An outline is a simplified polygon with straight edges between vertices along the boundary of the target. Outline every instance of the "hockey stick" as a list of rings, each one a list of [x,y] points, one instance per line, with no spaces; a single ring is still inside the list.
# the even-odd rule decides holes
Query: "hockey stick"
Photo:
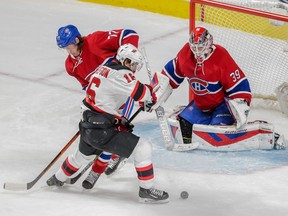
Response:
[[[159,122],[160,127],[164,140],[166,149],[170,151],[186,151],[196,149],[198,146],[198,144],[190,143],[192,144],[176,144],[174,140],[172,140],[172,134],[170,129],[169,128],[168,122],[166,117],[164,108],[161,106],[159,106],[155,111],[157,118]],[[147,72],[150,82],[152,79],[152,74],[148,60],[144,46],[141,51],[144,59]]]
[[[28,190],[32,188],[38,181],[53,165],[64,153],[78,137],[79,135],[79,130],[71,139],[62,149],[57,155],[48,165],[33,181],[26,183],[14,183],[10,182],[4,183],[4,184],[3,188],[7,190],[17,191],[22,190]]]
[[[73,184],[77,182],[80,177],[91,167],[89,166],[92,166],[95,161],[96,161],[99,156],[97,155],[94,160],[88,163],[81,171],[78,175],[72,178],[69,178],[64,182],[68,184]]]
[[[96,156],[94,160],[90,162],[83,168],[79,174],[72,178],[69,178],[64,182],[68,184],[73,184],[77,182],[79,178],[81,178],[86,171],[91,167],[89,166],[92,166],[99,156],[100,155]],[[140,107],[127,122],[128,124],[132,122],[137,115],[142,111],[142,107]]]

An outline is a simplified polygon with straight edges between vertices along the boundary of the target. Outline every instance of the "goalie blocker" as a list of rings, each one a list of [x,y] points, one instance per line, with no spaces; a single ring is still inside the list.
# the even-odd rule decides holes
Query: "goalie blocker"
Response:
[[[232,151],[255,150],[283,149],[286,145],[284,137],[274,132],[274,128],[272,124],[262,121],[255,121],[253,122],[249,122],[241,127],[241,129],[237,129],[235,125],[227,126],[222,126],[206,125],[194,124],[192,131],[192,142],[193,146],[197,146],[197,149],[213,151]],[[179,122],[176,118],[177,114],[178,113],[174,113],[167,119],[172,138],[175,144],[173,150],[178,151],[178,145],[181,146],[186,145],[184,144]]]

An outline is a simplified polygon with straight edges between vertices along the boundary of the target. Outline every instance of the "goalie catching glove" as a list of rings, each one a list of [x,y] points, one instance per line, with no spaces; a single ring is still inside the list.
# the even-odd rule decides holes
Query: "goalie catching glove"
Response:
[[[152,93],[152,98],[153,102],[145,102],[144,105],[144,110],[150,112],[156,109],[164,103],[172,93],[172,88],[169,82],[169,78],[166,76],[158,72],[155,72],[150,84],[150,85],[152,88],[151,95]]]
[[[246,125],[248,115],[250,110],[250,105],[249,107],[248,103],[246,99],[239,98],[235,98],[237,99],[228,99],[227,102],[229,108],[236,121],[236,127],[237,129],[241,128],[245,123]]]

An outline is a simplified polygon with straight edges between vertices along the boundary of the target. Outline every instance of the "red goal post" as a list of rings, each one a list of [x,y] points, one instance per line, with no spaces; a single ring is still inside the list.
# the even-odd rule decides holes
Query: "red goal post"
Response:
[[[270,3],[257,2],[250,0],[240,0],[238,4],[236,1],[222,0],[217,1],[213,0],[190,0],[190,20],[189,33],[196,26],[204,26],[210,31],[214,38],[214,42],[223,46],[226,48],[244,72],[248,78],[250,83],[253,98],[258,98],[276,100],[275,89],[284,82],[288,80],[288,45],[287,41],[288,35],[288,9],[286,4],[278,3]],[[193,100],[193,92],[189,91],[189,99]]]

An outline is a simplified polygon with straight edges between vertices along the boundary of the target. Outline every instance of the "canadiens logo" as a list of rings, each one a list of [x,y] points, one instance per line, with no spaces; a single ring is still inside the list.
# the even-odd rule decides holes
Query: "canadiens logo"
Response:
[[[190,79],[189,80],[189,84],[191,88],[192,88],[194,93],[197,95],[205,95],[209,93],[208,87],[209,83],[201,79],[197,78],[192,78]]]

